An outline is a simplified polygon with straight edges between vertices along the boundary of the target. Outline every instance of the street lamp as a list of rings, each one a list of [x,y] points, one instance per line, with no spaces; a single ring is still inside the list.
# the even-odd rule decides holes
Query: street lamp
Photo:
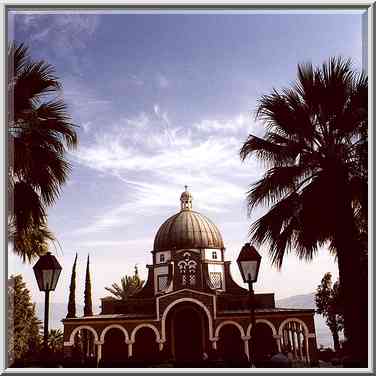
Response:
[[[254,352],[255,317],[255,312],[254,314],[255,307],[254,296],[253,283],[257,281],[258,274],[261,261],[261,256],[251,244],[246,243],[242,248],[238,257],[237,261],[244,283],[247,283],[249,288],[250,305],[251,311],[251,343],[250,353],[251,367],[255,366],[254,365]]]
[[[38,285],[40,291],[45,291],[45,302],[44,325],[44,348],[47,355],[48,348],[48,327],[49,305],[49,292],[55,290],[62,269],[56,258],[50,253],[52,252],[47,252],[45,255],[41,256],[33,268],[36,278]]]

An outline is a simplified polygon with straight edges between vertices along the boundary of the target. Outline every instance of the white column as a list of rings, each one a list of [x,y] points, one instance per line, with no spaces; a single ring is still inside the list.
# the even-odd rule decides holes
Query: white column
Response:
[[[304,339],[306,351],[306,355],[307,363],[309,364],[310,362],[309,347],[308,337],[305,334]]]
[[[249,347],[248,337],[243,337],[244,345],[244,351],[247,357],[248,361],[250,360]]]
[[[293,350],[294,358],[297,359],[297,346],[296,329],[296,325],[294,321],[292,324],[292,330],[293,346]]]
[[[132,353],[133,347],[132,349],[133,342],[131,341],[129,341],[127,342],[128,346],[128,356],[129,358],[132,357]]]
[[[99,363],[101,361],[102,355],[102,343],[98,342],[96,343],[97,347],[97,367]]]
[[[301,327],[298,335],[299,341],[299,351],[300,359],[303,360],[303,346],[302,335],[304,339],[304,337],[302,333],[301,329]]]
[[[209,339],[212,343],[212,348],[215,350],[217,350],[217,342],[219,339],[219,337],[214,337]]]
[[[275,335],[273,335],[273,337],[276,341],[278,352],[281,352],[281,338],[282,336],[277,334]]]

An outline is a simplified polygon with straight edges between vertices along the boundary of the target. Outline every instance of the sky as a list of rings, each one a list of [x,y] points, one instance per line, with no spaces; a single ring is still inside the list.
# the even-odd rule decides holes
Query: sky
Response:
[[[61,95],[67,104],[78,132],[79,146],[66,155],[73,168],[57,202],[48,211],[48,224],[60,244],[51,247],[63,268],[57,288],[50,299],[55,302],[67,302],[71,270],[76,251],[78,255],[76,300],[82,305],[86,259],[90,252],[94,312],[99,313],[100,298],[109,294],[104,288],[132,273],[136,264],[142,277],[146,278],[146,264],[152,263],[151,252],[156,232],[162,223],[180,210],[180,195],[187,184],[193,196],[193,208],[211,219],[219,228],[226,248],[225,258],[232,261],[231,269],[234,279],[241,285],[240,274],[235,262],[242,245],[247,242],[249,225],[268,208],[258,208],[247,218],[245,195],[250,185],[262,177],[266,168],[255,159],[240,162],[239,150],[249,134],[264,135],[264,125],[254,119],[258,98],[274,90],[289,86],[295,81],[298,63],[310,62],[321,64],[331,56],[351,57],[355,68],[362,69],[362,28],[360,12],[273,13],[269,12],[228,13],[214,12],[203,13],[81,12],[15,12],[9,13],[9,39],[29,45],[33,59],[46,61],[53,65],[63,87]],[[320,250],[312,262],[300,261],[293,253],[287,255],[280,272],[271,265],[268,255],[268,247],[259,248],[262,259],[258,281],[254,287],[256,292],[274,292],[276,299],[314,292],[326,271],[338,276],[336,262],[325,248]],[[24,264],[10,252],[8,273],[22,273],[35,302],[43,301],[44,296],[38,291],[31,264]]]

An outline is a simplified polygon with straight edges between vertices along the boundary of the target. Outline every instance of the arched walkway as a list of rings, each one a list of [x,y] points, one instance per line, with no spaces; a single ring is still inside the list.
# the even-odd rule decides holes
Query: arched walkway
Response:
[[[201,360],[204,352],[208,353],[210,346],[208,336],[208,321],[205,312],[198,306],[194,304],[186,302],[176,305],[170,312],[167,318],[167,330],[168,334],[167,343],[168,350],[172,357],[174,359],[178,362],[196,362]]]
[[[245,335],[243,327],[238,323],[234,321],[230,320],[226,320],[226,321],[221,322],[217,327],[215,331],[215,337],[219,337],[219,333],[222,327],[226,325],[233,325],[237,327],[239,331],[241,336],[244,337]]]
[[[102,358],[103,366],[108,367],[121,367],[123,363],[127,360],[128,356],[128,346],[126,342],[128,336],[126,330],[118,325],[111,325],[104,330],[101,335],[101,340],[103,341]]]
[[[159,354],[159,344],[158,346],[159,338],[159,334],[155,327],[147,324],[143,324],[136,328],[132,333],[131,339],[133,343],[133,359],[142,362],[153,362],[158,360]]]
[[[269,326],[272,331],[273,336],[274,335],[277,335],[277,331],[273,323],[268,320],[264,319],[256,319],[256,325],[260,323],[263,323]],[[250,336],[251,334],[252,323],[250,323],[247,328],[247,336]]]
[[[143,324],[140,324],[133,329],[131,336],[131,342],[134,342],[137,331],[145,327],[149,328],[154,332],[155,336],[155,340],[158,344],[160,341],[160,335],[158,330],[154,325],[147,323]]]
[[[161,340],[164,341],[166,340],[166,319],[169,311],[176,305],[185,302],[190,302],[195,304],[199,306],[203,309],[206,314],[208,322],[208,325],[209,339],[213,339],[213,320],[209,310],[208,309],[203,303],[196,299],[190,298],[183,298],[176,300],[173,302],[168,306],[166,308],[162,316],[161,322],[162,324],[161,336]]]
[[[96,366],[97,361],[98,341],[98,336],[96,332],[92,327],[88,326],[80,326],[73,330],[70,336],[70,341],[69,341],[72,345],[72,350],[71,354],[73,363],[82,364],[87,367],[91,367]]]
[[[309,362],[308,334],[309,334],[308,328],[306,324],[301,319],[295,318],[288,318],[281,323],[279,329],[278,333],[280,336],[281,345],[283,350],[287,351],[293,359],[306,361]]]
[[[309,331],[307,326],[305,322],[298,318],[287,318],[280,324],[278,332],[279,335],[282,335],[282,332],[286,325],[290,322],[296,322],[300,324],[305,334],[308,335]]]
[[[247,362],[247,356],[245,352],[245,343],[242,338],[244,331],[240,326],[241,330],[240,330],[238,325],[234,325],[234,323],[230,321],[230,322],[224,323],[221,327],[217,328],[219,337],[217,348],[219,357],[227,362],[229,367],[230,366]]]
[[[123,334],[126,342],[127,341],[129,340],[129,336],[127,331],[123,326],[116,324],[112,324],[103,329],[103,330],[100,336],[100,342],[104,343],[104,339],[107,332],[108,331],[114,328],[116,328],[120,330]]]
[[[254,352],[254,360],[257,367],[263,367],[267,366],[268,361],[273,354],[277,352],[277,345],[274,337],[272,328],[265,322],[261,321],[256,323],[254,334],[254,344],[253,348]]]
[[[69,339],[70,344],[73,345],[74,343],[74,338],[77,332],[81,330],[85,329],[89,331],[93,334],[94,338],[95,341],[98,342],[98,335],[94,328],[91,327],[87,325],[81,325],[83,326],[76,327],[72,332]]]

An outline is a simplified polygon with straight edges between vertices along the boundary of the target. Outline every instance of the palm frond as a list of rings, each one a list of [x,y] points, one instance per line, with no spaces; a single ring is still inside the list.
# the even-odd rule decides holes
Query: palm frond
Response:
[[[257,244],[269,243],[269,253],[272,263],[280,269],[285,254],[293,249],[298,257],[305,260],[311,260],[321,246],[328,244],[333,248],[333,236],[340,232],[344,202],[351,205],[359,231],[366,231],[368,213],[366,212],[368,147],[367,121],[368,87],[367,77],[364,73],[358,74],[352,68],[351,60],[339,57],[330,59],[321,66],[315,67],[310,63],[298,64],[297,82],[292,87],[279,90],[274,89],[270,94],[261,97],[257,105],[256,118],[264,123],[266,131],[263,137],[249,136],[240,150],[241,161],[254,155],[269,168],[262,179],[252,185],[247,193],[248,215],[250,216],[255,207],[273,205],[265,215],[255,221],[250,227],[249,238]]]
[[[285,197],[290,192],[294,192],[298,189],[300,181],[308,176],[309,176],[310,171],[306,166],[298,165],[294,165],[290,166],[279,166],[269,169],[265,174],[262,179],[252,185],[251,189],[247,193],[248,213],[250,216],[255,206],[262,205],[269,205]]]
[[[8,132],[11,150],[9,171],[10,181],[8,191],[15,196],[10,203],[11,211],[9,216],[11,229],[18,232],[17,239],[22,239],[17,244],[21,244],[26,242],[25,234],[29,234],[33,226],[35,231],[45,224],[46,219],[45,214],[46,207],[52,205],[59,196],[61,187],[65,182],[70,171],[70,165],[65,156],[66,150],[74,148],[77,144],[77,135],[66,105],[61,99],[51,99],[52,96],[60,94],[61,85],[53,66],[44,61],[32,61],[28,48],[22,44],[11,44],[8,49],[8,64],[9,68],[8,83],[8,96],[10,108],[8,115]],[[21,248],[17,248],[16,252],[22,254]],[[28,250],[24,256],[28,258]],[[30,239],[31,244],[35,240]]]

